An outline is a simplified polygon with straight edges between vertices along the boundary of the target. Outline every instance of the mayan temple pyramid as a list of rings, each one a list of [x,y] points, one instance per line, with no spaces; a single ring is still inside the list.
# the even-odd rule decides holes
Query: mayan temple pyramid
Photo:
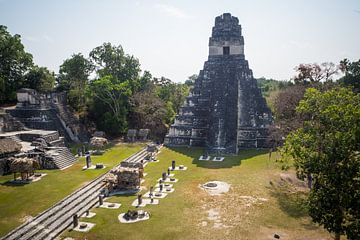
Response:
[[[272,122],[271,112],[267,106],[247,61],[244,54],[244,41],[238,19],[229,13],[216,17],[215,22],[209,42],[209,56],[198,76],[191,94],[187,97],[165,139],[165,145],[172,146],[204,146],[209,153],[237,154],[240,149],[249,148],[260,148],[267,147],[267,127]]]

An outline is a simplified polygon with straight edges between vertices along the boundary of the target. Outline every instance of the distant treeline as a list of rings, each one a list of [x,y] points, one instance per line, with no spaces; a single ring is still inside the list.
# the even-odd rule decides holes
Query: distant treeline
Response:
[[[31,88],[43,93],[55,91],[62,91],[67,93],[68,105],[73,108],[83,122],[90,128],[102,130],[111,136],[118,136],[126,133],[128,128],[149,128],[154,139],[161,140],[166,133],[169,125],[174,119],[176,113],[188,94],[194,80],[192,75],[185,83],[173,83],[170,79],[163,77],[157,78],[152,76],[149,71],[142,71],[139,61],[136,57],[126,54],[122,47],[106,43],[94,48],[87,57],[79,53],[75,53],[63,62],[57,74],[44,67],[35,65],[31,54],[25,51],[24,46],[21,41],[21,36],[17,34],[11,35],[5,26],[0,26],[0,105],[16,103],[16,91],[21,88]]]

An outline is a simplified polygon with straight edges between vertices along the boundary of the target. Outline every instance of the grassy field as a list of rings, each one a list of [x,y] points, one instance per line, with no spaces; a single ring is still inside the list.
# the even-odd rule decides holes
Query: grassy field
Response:
[[[157,205],[147,206],[143,209],[149,211],[151,215],[150,220],[131,224],[123,224],[118,221],[118,215],[128,210],[136,196],[114,196],[105,201],[121,203],[120,209],[111,209],[95,208],[91,210],[98,214],[93,218],[80,220],[97,224],[89,233],[81,233],[69,230],[63,233],[62,237],[71,237],[77,239],[161,239],[273,239],[275,233],[279,234],[282,239],[332,239],[326,231],[312,223],[305,210],[302,203],[306,193],[303,189],[297,188],[288,182],[280,179],[281,173],[291,177],[293,172],[282,172],[273,159],[269,160],[265,151],[250,150],[241,152],[239,156],[226,158],[224,162],[206,162],[197,160],[203,151],[195,148],[179,148],[173,149],[163,148],[158,157],[160,162],[148,164],[145,168],[146,175],[142,193],[146,192],[149,187],[155,185],[156,181],[171,164],[171,160],[176,160],[177,164],[183,164],[188,167],[188,171],[176,171],[174,176],[180,180],[174,184],[175,192],[171,193]],[[231,185],[230,191],[222,196],[211,196],[200,188],[199,185],[211,180],[225,181]]]
[[[0,176],[0,236],[2,236],[23,222],[29,217],[34,216],[51,206],[81,186],[108,170],[117,163],[141,149],[144,145],[136,144],[119,144],[107,151],[101,156],[93,156],[92,159],[93,164],[100,162],[105,164],[107,168],[100,170],[93,170],[83,171],[82,168],[85,164],[84,158],[82,158],[72,166],[64,170],[38,170],[40,172],[48,174],[39,181],[30,184],[20,185],[14,185],[9,182],[13,179],[13,175]]]

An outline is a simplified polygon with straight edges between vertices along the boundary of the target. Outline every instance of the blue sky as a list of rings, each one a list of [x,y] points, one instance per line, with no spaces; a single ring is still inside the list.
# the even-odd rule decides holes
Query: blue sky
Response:
[[[5,25],[12,34],[19,33],[27,50],[33,54],[35,63],[57,72],[63,61],[74,53],[82,52],[85,56],[94,48],[107,41],[117,45],[121,44],[126,52],[137,57],[140,61],[143,70],[148,70],[156,77],[164,76],[178,82],[186,80],[186,77],[199,72],[208,56],[208,42],[215,17],[227,11],[239,18],[245,40],[245,55],[256,77],[264,76],[268,78],[289,79],[294,75],[294,68],[297,64],[330,61],[337,63],[344,58],[355,60],[360,59],[360,0],[216,0],[146,1],[96,0],[0,0],[0,24]]]

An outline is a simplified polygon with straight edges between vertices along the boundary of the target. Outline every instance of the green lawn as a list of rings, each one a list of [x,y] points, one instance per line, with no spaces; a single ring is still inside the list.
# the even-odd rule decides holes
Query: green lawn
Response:
[[[99,208],[92,209],[98,214],[93,218],[81,220],[96,223],[95,227],[88,233],[81,233],[69,230],[64,233],[62,237],[71,237],[78,239],[166,239],[273,239],[274,232],[280,234],[281,239],[331,239],[329,234],[321,228],[312,223],[301,203],[305,194],[294,192],[285,184],[279,186],[281,170],[273,159],[269,160],[267,152],[252,150],[242,151],[238,157],[226,157],[225,162],[206,162],[197,160],[204,150],[195,148],[163,148],[158,158],[161,162],[148,164],[145,168],[146,175],[144,185],[148,190],[171,164],[171,160],[176,160],[177,164],[183,164],[188,167],[188,171],[176,171],[174,176],[180,180],[174,184],[175,191],[160,201],[159,205],[146,206],[144,209],[150,212],[151,216],[150,220],[131,224],[123,224],[118,221],[118,215],[128,210],[136,196],[117,196],[109,198],[105,201],[122,203],[120,209],[115,210]],[[198,187],[199,185],[211,180],[224,181],[231,184],[230,192],[221,196],[211,196]],[[217,221],[208,219],[210,209],[220,213]],[[147,192],[146,188],[142,193]]]
[[[82,158],[72,166],[64,170],[38,170],[41,172],[49,174],[39,181],[24,185],[11,185],[8,181],[13,179],[13,175],[0,176],[0,236],[4,235],[23,222],[27,217],[36,215],[54,204],[81,186],[103,173],[109,170],[113,166],[117,164],[122,160],[140,150],[145,145],[141,144],[119,144],[106,151],[102,156],[92,156],[92,164],[102,162],[108,167],[100,170],[89,170],[83,171],[82,168],[85,164],[84,158]]]

